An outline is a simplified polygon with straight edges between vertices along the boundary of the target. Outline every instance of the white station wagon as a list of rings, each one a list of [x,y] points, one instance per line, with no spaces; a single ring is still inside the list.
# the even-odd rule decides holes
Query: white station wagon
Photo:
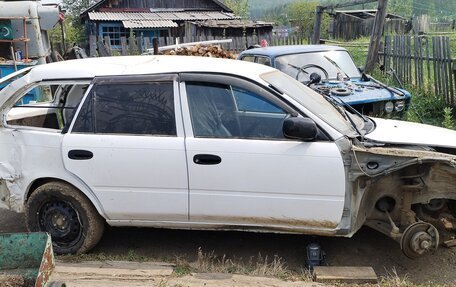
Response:
[[[167,228],[256,231],[350,237],[365,224],[400,242],[404,254],[414,259],[439,245],[439,233],[432,221],[434,212],[455,212],[456,188],[456,131],[406,122],[368,118],[340,107],[335,100],[318,94],[282,72],[269,67],[240,61],[176,56],[137,56],[87,59],[49,64],[18,72],[15,77],[0,93],[0,206],[19,212],[25,212],[28,229],[32,231],[47,231],[52,235],[55,251],[59,253],[78,253],[90,251],[101,238],[105,223],[114,226],[141,226]],[[32,93],[39,97],[25,104],[22,99]]]

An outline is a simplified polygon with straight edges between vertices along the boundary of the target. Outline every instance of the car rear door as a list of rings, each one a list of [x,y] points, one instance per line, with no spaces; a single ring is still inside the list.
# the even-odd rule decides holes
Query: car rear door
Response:
[[[183,127],[181,118],[177,79],[177,75],[164,75],[162,76],[131,76],[96,78],[77,112],[77,115],[68,132],[64,137],[62,149],[65,167],[91,189],[100,202],[109,220],[182,221],[188,220],[188,186]]]
[[[334,229],[341,220],[345,194],[345,174],[341,155],[335,143],[323,137],[313,142],[307,142],[285,139],[282,130],[283,119],[297,112],[270,92],[251,82],[230,76],[187,74],[181,76],[181,87],[183,112],[186,135],[185,141],[189,174],[190,202],[190,221],[218,224],[296,228],[311,228]]]

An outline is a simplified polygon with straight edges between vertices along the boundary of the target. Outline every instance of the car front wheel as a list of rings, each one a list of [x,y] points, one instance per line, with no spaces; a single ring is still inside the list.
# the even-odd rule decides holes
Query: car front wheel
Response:
[[[27,201],[25,213],[27,226],[30,232],[35,232],[40,231],[47,232],[51,235],[53,244],[54,251],[58,254],[65,254],[84,253],[90,250],[98,243],[102,236],[104,229],[104,220],[99,214],[91,202],[78,190],[68,184],[60,182],[50,182],[39,187],[35,190]]]

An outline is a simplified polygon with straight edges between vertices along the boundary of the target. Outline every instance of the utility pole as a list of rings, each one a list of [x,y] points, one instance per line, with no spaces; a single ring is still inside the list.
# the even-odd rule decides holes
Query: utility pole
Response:
[[[353,0],[342,3],[333,4],[325,6],[317,6],[315,12],[315,17],[313,33],[311,39],[311,43],[314,44],[319,44],[320,40],[321,30],[321,22],[323,13],[325,10],[329,10],[337,8],[349,7],[351,6],[375,2],[377,2],[377,0]]]
[[[381,40],[383,33],[384,25],[387,12],[387,4],[388,0],[378,0],[378,6],[371,38],[370,41],[369,49],[365,67],[366,74],[370,72],[375,68],[375,64],[378,58],[379,49]]]

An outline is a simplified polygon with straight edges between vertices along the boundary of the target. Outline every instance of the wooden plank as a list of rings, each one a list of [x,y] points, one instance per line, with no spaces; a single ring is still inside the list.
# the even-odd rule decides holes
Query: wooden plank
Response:
[[[381,38],[382,38],[383,30],[386,16],[388,0],[378,0],[378,5],[375,19],[374,26],[372,33],[371,40],[367,57],[366,66],[365,68],[367,73],[368,73],[374,70],[376,61],[377,61]]]
[[[107,51],[109,55],[112,55],[112,51],[111,46],[110,37],[108,36],[104,36],[104,46],[105,46]]]
[[[445,241],[444,240],[443,245],[448,248],[453,247],[455,247],[456,245],[456,239],[452,239],[450,240]]]
[[[121,55],[124,56],[128,55],[128,52],[127,41],[126,37],[121,37]]]
[[[413,60],[414,62],[414,77],[415,85],[416,85],[420,86],[419,79],[419,72],[420,74],[419,65],[419,59],[418,61],[419,53],[419,47],[420,43],[419,38],[416,34],[414,38],[414,56],[415,56]]]
[[[378,283],[378,278],[375,272],[372,267],[344,267],[322,266],[314,267],[314,277],[316,282],[334,282],[358,284],[367,283]]]
[[[52,281],[65,282],[66,286],[71,287],[82,286],[105,287],[110,286],[155,286],[153,279],[157,280],[168,277],[173,273],[173,264],[148,262],[146,263],[109,261],[103,262],[86,262],[74,264],[75,263],[65,263],[57,261],[55,269],[52,275]],[[135,282],[141,282],[141,284],[136,285]]]
[[[142,43],[143,45],[143,35],[140,35],[142,36],[136,38],[136,42],[137,52],[138,54],[142,54],[143,50]]]
[[[454,85],[456,81],[454,77],[453,69],[456,69],[456,66],[452,67],[454,66],[452,65],[456,65],[456,62],[453,64],[450,42],[449,38],[447,38],[448,43],[447,46],[446,53],[446,57],[448,60],[448,71],[449,79],[450,99],[450,105],[454,105],[456,102],[456,91]]]
[[[104,57],[111,56],[111,54],[109,54],[109,52],[103,42],[104,41],[98,41],[97,43],[98,53],[100,57]]]
[[[384,56],[384,71],[386,72],[390,70],[391,48],[391,36],[387,35],[389,36],[385,36],[385,40],[384,53],[383,58]]]
[[[419,69],[419,73],[418,75],[419,79],[419,83],[420,87],[425,87],[424,78],[424,69],[423,46],[423,37],[419,37],[418,40],[419,38],[418,44],[419,42],[419,63],[418,61]]]
[[[145,37],[143,41],[144,41],[144,51],[146,51],[151,48],[150,38],[149,37]],[[158,41],[157,44],[158,46]]]
[[[432,50],[433,54],[432,55],[433,59],[432,61],[434,77],[434,87],[435,95],[437,96],[439,93],[438,77],[437,73],[437,69],[436,50],[436,45],[437,47],[436,41],[437,43],[436,37],[432,37]]]
[[[431,78],[431,69],[430,52],[429,41],[429,37],[426,36],[426,56],[427,74],[427,78],[429,82]]]
[[[448,99],[447,104],[452,105],[453,103],[454,90],[453,89],[452,67],[452,58],[450,46],[450,41],[449,37],[444,37],[444,43],[445,43],[443,51],[442,51],[445,62],[446,85],[447,95]]]
[[[95,35],[90,35],[89,38],[89,56],[92,57],[96,57],[97,55],[97,40]]]

